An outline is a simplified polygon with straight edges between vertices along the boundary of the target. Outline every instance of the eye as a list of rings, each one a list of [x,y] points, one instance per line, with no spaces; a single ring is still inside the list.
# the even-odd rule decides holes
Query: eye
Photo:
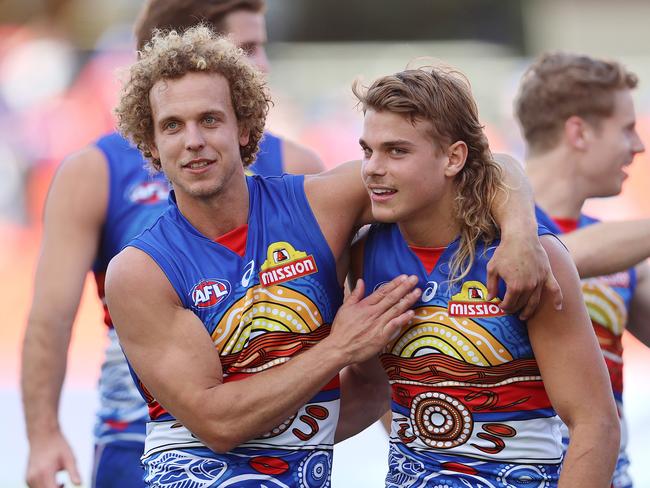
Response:
[[[391,156],[395,156],[398,157],[407,154],[407,151],[402,148],[396,147],[394,147],[389,149],[389,153]]]
[[[171,120],[165,123],[163,127],[165,131],[166,130],[169,131],[173,131],[179,128],[179,124],[177,121]]]
[[[203,117],[203,122],[208,125],[214,125],[216,122],[217,124],[217,118],[212,115],[207,115]]]
[[[372,155],[372,150],[366,146],[361,146],[361,151],[362,149],[363,156],[365,159],[369,159]]]

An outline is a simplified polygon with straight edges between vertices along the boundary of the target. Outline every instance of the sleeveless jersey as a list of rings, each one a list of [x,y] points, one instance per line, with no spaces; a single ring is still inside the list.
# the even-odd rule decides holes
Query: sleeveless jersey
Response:
[[[628,470],[630,462],[626,451],[628,436],[627,428],[623,411],[623,353],[622,338],[628,319],[628,315],[636,284],[636,272],[633,267],[625,271],[606,276],[585,279],[581,280],[582,293],[608,370],[621,422],[621,446],[612,484],[613,488],[632,488],[632,482]],[[536,213],[538,221],[558,234],[562,234],[562,229],[547,215],[538,207]],[[578,221],[578,228],[598,222],[598,220],[582,214]],[[565,447],[568,443],[568,430],[564,426],[563,431]]]
[[[496,301],[487,301],[486,266],[498,243],[477,246],[476,260],[469,273],[460,283],[449,286],[450,260],[458,248],[458,239],[445,249],[430,274],[404,240],[397,225],[378,224],[371,227],[365,246],[363,275],[368,293],[402,273],[417,275],[423,294],[414,307],[415,315],[411,323],[379,356],[391,384],[392,427],[390,436],[389,471],[386,480],[386,487],[420,486],[454,488],[480,487],[487,488],[538,486],[551,487],[557,484],[562,456],[560,421],[547,396],[528,336],[526,324],[515,316],[503,314]],[[546,229],[540,228],[540,235],[549,233]],[[506,290],[501,283],[500,296]]]
[[[95,146],[101,150],[107,162],[109,178],[109,192],[108,205],[97,254],[93,269],[100,299],[104,308],[104,321],[108,328],[108,343],[99,381],[100,408],[95,428],[96,443],[101,444],[118,440],[131,440],[144,442],[146,423],[148,419],[147,409],[130,376],[127,364],[112,326],[104,296],[104,277],[109,262],[117,254],[136,236],[155,221],[168,205],[169,184],[161,172],[153,173],[148,169],[141,153],[119,134],[113,133],[99,139]],[[283,174],[281,139],[267,132],[261,141],[257,161],[249,168],[256,173],[268,176]]]
[[[272,178],[247,177],[249,196],[248,232],[244,257],[200,234],[181,214],[174,202],[155,224],[129,244],[148,254],[164,272],[185,308],[191,310],[200,318],[221,356],[224,382],[237,381],[285,362],[314,345],[328,335],[335,314],[342,301],[342,290],[337,280],[335,260],[308,203],[303,186],[304,176],[286,175]],[[337,376],[297,412],[287,412],[287,419],[262,437],[247,442],[225,454],[218,454],[208,449],[158,404],[138,381],[144,396],[149,402],[152,421],[148,424],[143,460],[147,472],[145,480],[153,486],[177,487],[194,486],[283,486],[329,486],[332,458],[332,448],[339,409],[339,380]],[[190,484],[197,477],[201,478],[199,484]]]

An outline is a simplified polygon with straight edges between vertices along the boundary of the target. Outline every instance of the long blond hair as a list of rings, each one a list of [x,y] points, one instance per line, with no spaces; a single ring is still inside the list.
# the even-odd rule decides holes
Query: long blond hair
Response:
[[[499,237],[499,231],[491,209],[497,193],[504,190],[501,167],[493,158],[483,128],[478,119],[478,109],[472,96],[469,83],[463,74],[453,68],[442,66],[435,66],[408,70],[377,79],[367,88],[363,89],[358,81],[354,83],[352,89],[362,106],[363,110],[387,111],[408,117],[411,121],[430,121],[432,129],[432,140],[443,150],[455,141],[464,141],[469,149],[464,168],[454,177],[457,190],[454,202],[454,217],[461,226],[459,248],[450,261],[450,284],[460,281],[468,274],[476,258],[476,247],[479,240],[488,243]]]

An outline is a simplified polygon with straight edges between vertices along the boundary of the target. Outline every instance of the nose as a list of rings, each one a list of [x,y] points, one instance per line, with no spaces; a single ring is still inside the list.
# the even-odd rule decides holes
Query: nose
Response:
[[[633,143],[632,150],[634,154],[638,154],[643,152],[645,151],[645,147],[642,140],[641,139],[637,132],[635,130],[635,136],[633,140]]]
[[[383,176],[386,174],[385,166],[382,161],[381,155],[376,152],[372,152],[369,156],[364,156],[362,163],[362,174],[364,177]]]
[[[197,152],[205,147],[205,139],[201,130],[198,124],[190,123],[186,125],[185,138],[185,146],[186,150],[193,152]]]
[[[248,54],[248,58],[257,69],[266,75],[270,70],[270,64],[266,52],[265,48],[261,46],[254,49],[254,51]]]

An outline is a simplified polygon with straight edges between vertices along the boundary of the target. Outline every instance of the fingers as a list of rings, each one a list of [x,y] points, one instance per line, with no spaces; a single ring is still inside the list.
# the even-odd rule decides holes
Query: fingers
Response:
[[[533,316],[539,304],[542,291],[542,287],[538,286],[533,292],[524,307],[519,316],[520,320],[526,320]]]
[[[417,284],[418,280],[417,276],[412,275],[407,277],[403,276],[398,277],[398,283],[393,288],[386,292],[384,292],[379,302],[375,303],[375,306],[379,315],[381,315],[392,308],[409,295],[409,294]]]
[[[506,293],[503,300],[498,306],[507,313],[514,313],[521,309],[529,300],[534,289],[530,288],[524,288],[513,285],[513,286],[506,286]]]
[[[383,330],[384,342],[387,343],[397,338],[402,331],[405,326],[407,326],[414,316],[414,311],[409,309],[392,319],[384,326]]]
[[[377,289],[366,298],[366,302],[370,305],[375,305],[379,303],[389,294],[399,286],[407,277],[406,275],[401,275],[388,282],[383,285]]]
[[[563,300],[563,296],[561,288],[555,277],[552,273],[548,274],[544,287],[547,292],[550,293],[553,303],[555,309],[559,311],[562,310]]]
[[[344,302],[351,305],[357,303],[362,299],[365,292],[365,285],[362,279],[358,279],[355,284],[354,288],[349,294],[346,298]]]
[[[491,259],[487,266],[487,287],[488,295],[487,300],[489,301],[493,299],[498,296],[498,279],[499,277],[495,267],[492,263]]]
[[[78,470],[74,456],[70,451],[64,456],[64,468],[67,472],[69,476],[71,482],[75,485],[80,486],[82,483],[81,477]]]
[[[410,309],[417,301],[420,297],[422,292],[419,288],[415,288],[403,297],[396,303],[389,308],[382,314],[380,318],[382,321],[389,322],[394,319],[401,316],[410,310]]]

